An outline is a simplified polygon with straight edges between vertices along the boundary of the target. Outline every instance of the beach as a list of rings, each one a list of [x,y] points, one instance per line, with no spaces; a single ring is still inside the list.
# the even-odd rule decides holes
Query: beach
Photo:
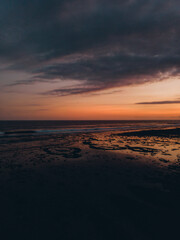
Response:
[[[179,186],[180,180],[179,170],[180,166],[180,128],[161,129],[155,129],[123,132],[121,131],[83,132],[36,135],[30,133],[8,136],[4,135],[0,140],[0,232],[4,239],[31,239],[35,240],[44,239],[85,239],[89,240],[120,239],[138,240],[167,239],[177,239],[178,233],[180,208],[179,204],[180,196],[180,190]]]
[[[180,26],[180,0],[69,0],[0,0],[0,240],[150,240],[179,240],[180,204]]]

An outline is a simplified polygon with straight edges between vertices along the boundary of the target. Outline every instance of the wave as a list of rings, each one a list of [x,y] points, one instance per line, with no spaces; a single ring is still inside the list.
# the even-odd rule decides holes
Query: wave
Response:
[[[178,124],[174,124],[150,125],[141,125],[135,126],[129,125],[131,126],[112,127],[98,127],[92,128],[88,127],[84,128],[70,128],[52,129],[47,129],[29,130],[18,130],[10,131],[0,132],[0,137],[22,136],[37,135],[57,134],[60,133],[80,133],[97,132],[116,131],[130,131],[147,129],[164,128],[174,127],[180,126],[180,123],[176,123]]]

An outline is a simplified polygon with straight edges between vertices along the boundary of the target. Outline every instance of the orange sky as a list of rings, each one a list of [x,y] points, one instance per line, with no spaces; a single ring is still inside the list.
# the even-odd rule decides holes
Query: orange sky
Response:
[[[74,120],[91,120],[95,119],[102,120],[110,120],[159,119],[180,119],[180,103],[172,104],[145,104],[147,105],[135,104],[141,102],[166,101],[171,101],[179,99],[180,80],[176,79],[169,79],[159,82],[144,84],[138,86],[120,87],[122,88],[111,89],[93,94],[72,95],[63,97],[51,96],[46,96],[38,94],[43,90],[53,88],[58,85],[57,83],[49,84],[44,83],[32,85],[21,86],[17,86],[9,88],[4,88],[3,94],[0,97],[1,104],[0,108],[1,114],[0,118],[3,120],[10,119],[10,120],[21,119],[29,120],[34,119],[36,120],[41,119]]]

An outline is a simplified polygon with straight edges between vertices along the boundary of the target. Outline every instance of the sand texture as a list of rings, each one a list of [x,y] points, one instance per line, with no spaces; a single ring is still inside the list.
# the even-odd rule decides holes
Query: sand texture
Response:
[[[124,134],[117,132],[62,134],[36,136],[32,135],[0,137],[0,233],[3,239],[27,239],[37,240],[44,239],[73,240],[77,239],[88,240],[127,240],[178,239],[179,233],[180,199],[180,129],[158,130],[131,132]]]

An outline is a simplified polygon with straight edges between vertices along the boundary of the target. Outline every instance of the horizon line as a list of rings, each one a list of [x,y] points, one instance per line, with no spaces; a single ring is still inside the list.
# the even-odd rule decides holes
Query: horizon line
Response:
[[[103,119],[92,119],[94,120],[90,119],[92,120],[87,119],[83,120],[79,120],[75,119],[76,120],[71,119],[67,120],[57,119],[4,119],[6,120],[0,119],[0,121],[180,121],[180,119],[124,119],[126,120],[121,119],[117,120],[118,119],[109,119],[111,120]]]

